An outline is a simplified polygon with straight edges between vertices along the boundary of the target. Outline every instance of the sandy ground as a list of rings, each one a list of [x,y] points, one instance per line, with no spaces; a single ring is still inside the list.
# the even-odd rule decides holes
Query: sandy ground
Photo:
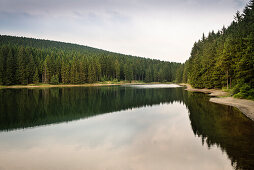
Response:
[[[191,85],[187,84],[181,84],[179,85],[183,85],[187,87],[186,89],[187,91],[196,92],[200,92],[208,94],[210,96],[219,97],[223,96],[227,96],[229,95],[228,93],[218,89],[196,89],[191,87]]]
[[[210,98],[210,100],[208,101],[215,103],[227,105],[236,107],[237,108],[244,114],[249,118],[254,121],[254,101],[250,100],[233,98],[234,97],[225,97],[230,95],[228,93],[221,90],[215,89],[197,89],[193,88],[188,84],[182,84],[180,85],[188,87],[186,89],[186,90],[194,92],[201,92],[211,95],[209,96],[214,96],[214,98]]]

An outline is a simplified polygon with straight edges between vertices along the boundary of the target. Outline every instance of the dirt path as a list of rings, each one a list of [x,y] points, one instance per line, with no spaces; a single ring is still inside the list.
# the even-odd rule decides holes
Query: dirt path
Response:
[[[249,118],[254,121],[254,101],[250,100],[233,98],[234,97],[225,97],[230,95],[228,93],[221,90],[215,89],[197,89],[193,88],[188,84],[180,84],[180,85],[188,87],[186,89],[187,91],[196,92],[201,92],[211,95],[209,96],[214,96],[214,98],[210,98],[210,100],[208,101],[215,103],[227,105],[236,107],[237,108],[244,114]]]

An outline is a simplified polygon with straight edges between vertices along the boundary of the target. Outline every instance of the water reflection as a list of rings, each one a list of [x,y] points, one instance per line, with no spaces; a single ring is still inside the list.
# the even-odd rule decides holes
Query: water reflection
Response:
[[[119,87],[68,88],[38,89],[0,90],[0,132],[0,169],[191,169],[233,169],[251,169],[254,165],[254,149],[252,145],[254,126],[253,122],[248,119],[234,108],[210,103],[206,95],[197,93],[189,93],[180,88],[161,88],[133,87],[125,86]],[[25,127],[35,127],[31,129],[20,129]],[[50,124],[50,126],[38,126]],[[82,120],[69,122],[78,119]],[[55,124],[62,122],[68,123]],[[82,119],[92,117],[89,119]]]
[[[194,134],[201,137],[203,145],[205,142],[209,148],[214,145],[220,147],[222,151],[227,153],[232,165],[237,169],[253,169],[254,165],[254,123],[236,109],[232,107],[228,106],[222,106],[218,104],[213,104],[208,101],[208,97],[202,94],[194,93],[189,93],[186,101],[185,102],[188,107],[190,113],[189,116]]]
[[[114,87],[102,87],[84,88],[84,87],[68,88],[32,89],[8,89],[0,90],[0,130],[10,130],[20,128],[30,127],[68,121],[94,116],[100,114],[112,112],[146,106],[151,106],[155,104],[166,103],[171,103],[175,101],[182,101],[182,89],[165,88],[157,89],[141,89],[129,87]]]
[[[139,169],[145,170],[168,169],[189,169],[189,167],[195,167],[195,169],[221,169],[223,166],[226,170],[231,168],[230,162],[225,155],[221,155],[220,149],[214,147],[210,152],[206,147],[202,147],[200,139],[194,137],[186,114],[187,110],[183,104],[177,103],[169,104],[140,108],[107,114],[95,117],[92,119],[87,119],[44,127],[38,127],[24,131],[20,130],[2,133],[0,145],[1,150],[0,157],[1,166],[11,169],[91,169],[99,170],[102,169],[110,169],[114,170],[123,169],[130,169],[134,170]]]

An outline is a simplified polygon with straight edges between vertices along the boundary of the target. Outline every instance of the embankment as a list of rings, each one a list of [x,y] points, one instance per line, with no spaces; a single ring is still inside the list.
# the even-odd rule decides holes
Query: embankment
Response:
[[[237,108],[244,114],[249,118],[254,121],[254,101],[244,99],[240,99],[231,97],[227,97],[231,95],[230,94],[221,90],[217,89],[200,89],[192,88],[191,85],[187,84],[180,84],[180,85],[188,87],[186,89],[187,91],[196,92],[200,92],[208,94],[209,96],[213,96],[214,97],[209,99],[210,102],[221,104],[232,106]]]

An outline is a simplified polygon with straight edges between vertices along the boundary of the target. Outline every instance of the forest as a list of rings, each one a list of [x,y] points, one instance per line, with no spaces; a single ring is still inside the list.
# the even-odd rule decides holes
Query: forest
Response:
[[[137,80],[147,82],[171,82],[175,81],[176,71],[180,64],[180,63],[162,61],[133,56],[125,55],[94,48],[75,44],[29,38],[3,35],[0,35],[0,85],[18,85],[37,84],[41,83],[46,84],[76,84],[91,83],[107,81],[118,81],[122,80],[127,81]]]
[[[191,84],[194,88],[223,88],[230,89],[234,97],[243,98],[254,99],[254,6],[254,0],[251,0],[246,6],[241,14],[238,10],[232,23],[226,28],[224,27],[216,33],[212,30],[206,37],[203,33],[203,37],[199,41],[195,43],[192,49],[190,58],[177,69],[176,82],[183,82]]]
[[[203,35],[201,39],[194,43],[189,59],[183,64],[172,62],[161,61],[111,52],[86,46],[68,43],[30,38],[0,35],[0,85],[18,85],[37,84],[41,83],[46,84],[76,84],[91,83],[109,81],[128,81],[137,80],[147,82],[179,82],[188,83],[197,88],[223,88],[231,90],[234,97],[243,98],[254,99],[254,4],[254,0],[250,0],[241,14],[238,10],[235,15],[234,20],[227,28],[225,27],[218,31],[211,31],[207,36]]]

